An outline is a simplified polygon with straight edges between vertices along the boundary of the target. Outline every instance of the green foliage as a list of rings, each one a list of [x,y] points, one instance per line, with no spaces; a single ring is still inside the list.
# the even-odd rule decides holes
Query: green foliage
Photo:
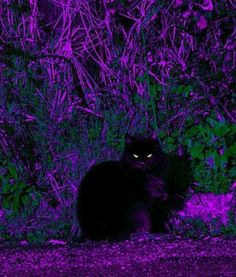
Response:
[[[224,237],[229,238],[236,238],[236,207],[232,207],[232,208],[228,213],[229,221],[227,225],[225,226],[226,225],[221,226],[221,233],[222,233]]]
[[[92,126],[89,130],[88,136],[89,134],[89,140],[92,142],[99,138],[101,134],[102,129],[102,125],[100,121],[97,119],[94,120],[93,128]]]
[[[221,231],[221,232],[225,238],[231,238],[235,239],[236,237],[236,224],[230,224],[227,226],[222,226]]]
[[[167,153],[172,152],[174,152],[176,149],[176,139],[171,136],[167,136],[164,138],[165,144],[165,150]]]
[[[188,222],[188,224],[189,222],[191,227],[187,230],[186,235],[189,238],[198,238],[205,237],[208,233],[208,229],[206,224],[200,219],[189,219]]]
[[[204,146],[200,144],[196,144],[198,145],[195,145],[189,149],[189,151],[192,157],[192,158],[196,159],[194,158],[198,158],[200,159],[204,157],[202,153],[204,149]]]
[[[161,95],[162,90],[162,86],[158,84],[153,84],[149,86],[150,90],[149,88],[150,92],[150,94],[153,98],[155,101],[159,100],[159,99]]]
[[[192,164],[195,181],[198,185],[195,190],[206,192],[210,192],[209,191],[217,193],[227,192],[229,188],[236,176],[235,163],[234,158],[236,154],[236,145],[234,138],[236,131],[236,126],[224,120],[225,119],[218,120],[216,115],[213,111],[208,117],[196,124],[192,116],[188,117],[184,126],[180,129],[170,125],[168,125],[164,128],[158,134],[166,152],[172,152],[176,151],[177,145],[181,144],[185,145],[192,158]],[[190,97],[190,92],[194,91],[194,85],[180,85],[171,87],[171,93],[177,97],[179,97],[175,101],[185,101],[185,99]],[[162,91],[162,87],[151,83],[150,88],[151,101],[157,103],[160,97]],[[143,105],[146,110],[150,112],[152,106],[151,102],[136,94],[134,97],[134,101],[136,105]],[[158,118],[164,120],[167,116],[159,111]],[[140,81],[147,81],[144,75]]]
[[[105,119],[107,124],[106,133],[106,142],[108,146],[120,152],[122,151],[124,144],[124,133],[125,135],[124,127],[127,123],[128,118],[127,117],[123,112],[111,109],[110,111],[106,111],[104,114]]]
[[[144,72],[143,75],[137,77],[136,80],[137,81],[141,82],[142,83],[147,82],[149,78],[149,76],[147,72]]]
[[[53,237],[58,239],[67,238],[69,237],[71,228],[71,222],[65,221],[63,218],[59,219],[60,220],[50,222],[46,227],[47,232],[53,234]]]
[[[172,86],[171,91],[172,93],[177,95],[180,96],[188,97],[190,93],[193,89],[191,85],[186,85],[188,86],[182,85],[178,85],[180,86],[175,87],[177,86]]]
[[[44,243],[47,239],[47,233],[44,231],[39,230],[35,232],[29,232],[27,235],[27,241],[31,244],[40,244]]]
[[[236,152],[236,144],[234,139],[236,131],[235,125],[225,121],[224,119],[218,120],[216,115],[213,111],[207,118],[195,124],[192,117],[187,118],[186,122],[181,132],[178,128],[172,128],[169,126],[159,132],[159,137],[166,152],[175,152],[179,144],[185,145],[192,158],[192,166],[194,175],[194,179],[197,185],[195,188],[198,191],[207,192],[222,193],[227,192],[230,186],[236,178],[236,169],[235,171],[236,164],[235,160]],[[187,92],[187,94],[192,90],[191,86],[180,86],[171,88],[173,93],[177,92],[178,93]]]
[[[227,226],[221,223],[219,219],[212,219],[211,222],[205,222],[200,218],[184,218],[186,219],[181,219],[181,224],[174,224],[173,232],[176,234],[189,238],[194,239],[200,239],[209,236],[214,237],[219,236],[223,233],[225,237],[235,237],[235,225],[228,224],[230,225]]]
[[[197,125],[192,126],[186,129],[185,135],[182,142],[187,146],[193,160],[193,165],[195,180],[199,185],[197,189],[205,192],[209,191],[217,193],[227,192],[229,187],[235,178],[236,177],[235,172],[232,171],[232,166],[236,163],[232,160],[235,156],[235,150],[236,148],[234,140],[235,130],[235,126],[222,120],[223,121],[218,121],[212,116],[201,122]]]
[[[11,210],[13,216],[16,216],[24,209],[28,214],[32,213],[34,209],[38,207],[41,195],[39,192],[35,192],[34,189],[22,181],[18,175],[17,170],[14,164],[5,161],[1,164],[7,169],[5,174],[0,175],[0,190],[2,205],[3,208],[7,210]]]
[[[207,236],[209,230],[208,229],[207,225],[202,219],[198,218],[193,218],[181,219],[182,218],[178,219],[178,223],[173,224],[173,233],[176,235],[180,235],[185,237],[194,239],[197,238],[202,238],[206,236]]]

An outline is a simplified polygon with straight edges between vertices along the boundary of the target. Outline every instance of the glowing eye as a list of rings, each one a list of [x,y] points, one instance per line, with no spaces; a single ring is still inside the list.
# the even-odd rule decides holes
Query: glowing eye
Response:
[[[151,158],[152,156],[152,154],[147,155],[148,158]]]
[[[140,157],[138,155],[134,154],[132,155],[136,158]]]

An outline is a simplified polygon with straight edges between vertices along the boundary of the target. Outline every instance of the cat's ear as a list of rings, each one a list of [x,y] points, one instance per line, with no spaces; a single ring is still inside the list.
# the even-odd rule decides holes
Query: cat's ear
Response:
[[[127,145],[131,144],[133,140],[131,135],[127,133],[125,136],[125,144]]]

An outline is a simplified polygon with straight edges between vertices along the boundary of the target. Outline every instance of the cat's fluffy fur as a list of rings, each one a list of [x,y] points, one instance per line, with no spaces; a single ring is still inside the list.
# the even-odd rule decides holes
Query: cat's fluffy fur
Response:
[[[185,158],[172,155],[165,154],[156,140],[151,138],[137,137],[126,135],[124,151],[120,161],[107,161],[96,165],[89,170],[80,184],[77,202],[77,213],[81,230],[80,239],[103,240],[103,239],[116,240],[127,238],[131,233],[142,232],[166,232],[165,225],[171,210],[181,208],[183,204],[183,197],[188,187],[190,180],[186,176],[186,172],[190,172],[189,162]]]

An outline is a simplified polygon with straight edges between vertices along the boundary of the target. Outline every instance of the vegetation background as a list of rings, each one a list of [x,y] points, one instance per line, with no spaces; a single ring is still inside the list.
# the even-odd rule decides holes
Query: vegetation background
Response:
[[[171,1],[151,0],[83,0],[79,1],[73,0],[1,0],[0,5],[0,208],[0,239],[25,240],[33,243],[42,242],[51,237],[56,238],[77,235],[78,229],[74,208],[79,183],[84,173],[93,164],[104,159],[117,159],[122,151],[125,133],[145,133],[156,132],[165,151],[170,152],[185,147],[191,155],[195,181],[193,185],[194,191],[221,193],[227,192],[235,179],[236,171],[235,163],[236,147],[235,139],[236,127],[235,93],[236,85],[236,4],[232,1],[201,0],[197,1],[175,0]]]

